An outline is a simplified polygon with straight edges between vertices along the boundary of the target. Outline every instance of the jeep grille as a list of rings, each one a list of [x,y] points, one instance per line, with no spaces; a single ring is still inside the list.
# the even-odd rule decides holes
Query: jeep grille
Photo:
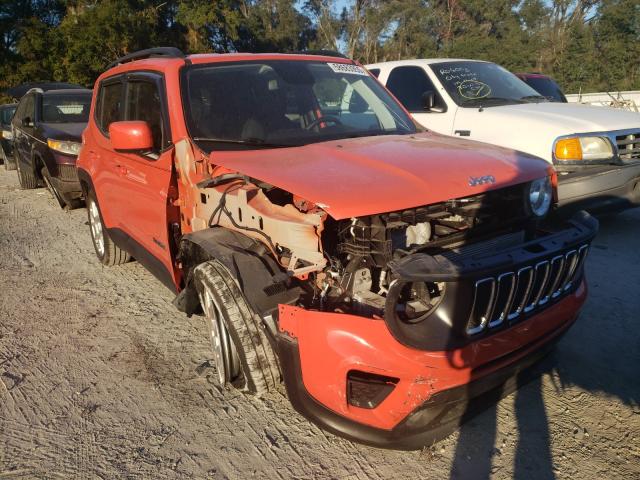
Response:
[[[466,331],[468,335],[474,335],[517,321],[524,315],[541,309],[570,292],[579,283],[589,246],[584,245],[578,248],[531,265],[524,266],[515,271],[508,271],[492,277],[483,278],[475,282],[473,307]]]

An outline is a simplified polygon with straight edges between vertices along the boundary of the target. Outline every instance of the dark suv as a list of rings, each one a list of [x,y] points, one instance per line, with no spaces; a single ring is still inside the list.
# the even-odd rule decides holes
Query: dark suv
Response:
[[[23,96],[19,103],[12,121],[14,144],[14,157],[17,167],[20,186],[24,189],[35,188],[43,184],[47,186],[62,207],[72,208],[81,204],[82,194],[75,164],[81,145],[81,136],[87,124],[90,108],[92,91],[87,89],[72,89],[43,91],[39,89],[32,89]]]
[[[559,85],[550,77],[546,75],[537,73],[516,73],[515,75],[522,80],[548,100],[552,102],[568,103],[567,99]]]
[[[2,133],[0,139],[0,160],[2,160],[7,170],[11,170],[15,169],[15,165],[13,162],[13,155],[12,151],[13,147],[13,135],[11,131],[11,121],[17,105],[15,104],[0,105],[0,125]]]

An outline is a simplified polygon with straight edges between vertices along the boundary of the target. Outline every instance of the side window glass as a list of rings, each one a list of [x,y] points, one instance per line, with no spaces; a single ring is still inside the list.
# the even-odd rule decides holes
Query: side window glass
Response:
[[[423,94],[428,91],[435,91],[435,87],[423,69],[416,66],[403,66],[394,68],[391,72],[387,81],[387,87],[405,107],[411,112],[425,113],[424,107]]]
[[[148,81],[137,81],[133,80],[128,82],[127,97],[127,120],[134,120],[145,121],[149,126],[151,130],[153,138],[154,151],[161,151],[163,144],[163,119],[160,95],[156,84]]]
[[[99,128],[107,135],[110,123],[122,120],[122,82],[116,82],[102,86],[100,89],[96,107],[96,118]]]
[[[22,119],[23,114],[26,101],[26,99],[19,103],[14,116],[15,120],[19,120]]]
[[[25,122],[22,126],[32,126],[34,121],[35,110],[35,106],[34,95],[29,95],[25,98],[24,109],[22,112],[21,118],[23,121],[29,119],[29,125]]]
[[[374,68],[369,70],[370,73],[377,78],[378,78],[381,70],[378,68]]]

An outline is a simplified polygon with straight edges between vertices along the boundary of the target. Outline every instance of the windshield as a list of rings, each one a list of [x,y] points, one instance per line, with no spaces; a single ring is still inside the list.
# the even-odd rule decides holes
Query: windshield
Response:
[[[3,125],[10,125],[13,116],[16,109],[16,106],[10,106],[0,109],[0,123]]]
[[[391,134],[415,133],[416,127],[410,118],[391,96],[362,68],[352,64],[303,61],[277,60],[210,64],[185,68],[182,81],[184,108],[190,135],[203,149],[256,148],[294,146],[335,139]]]
[[[551,78],[545,77],[526,77],[524,80],[527,84],[533,88],[540,94],[550,101],[567,103],[567,100],[559,86]]]
[[[513,74],[502,67],[492,63],[463,61],[437,63],[430,66],[454,101],[461,107],[485,107],[509,104],[514,104],[535,101],[547,101],[544,97]]]
[[[91,102],[91,92],[84,94],[44,94],[42,102],[42,123],[84,123],[88,122]]]

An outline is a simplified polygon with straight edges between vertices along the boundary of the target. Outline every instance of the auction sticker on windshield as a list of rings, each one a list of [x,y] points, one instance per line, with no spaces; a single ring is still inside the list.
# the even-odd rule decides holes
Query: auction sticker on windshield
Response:
[[[354,74],[358,75],[369,76],[369,74],[363,68],[356,65],[351,64],[333,63],[326,63],[334,72],[339,73]]]

